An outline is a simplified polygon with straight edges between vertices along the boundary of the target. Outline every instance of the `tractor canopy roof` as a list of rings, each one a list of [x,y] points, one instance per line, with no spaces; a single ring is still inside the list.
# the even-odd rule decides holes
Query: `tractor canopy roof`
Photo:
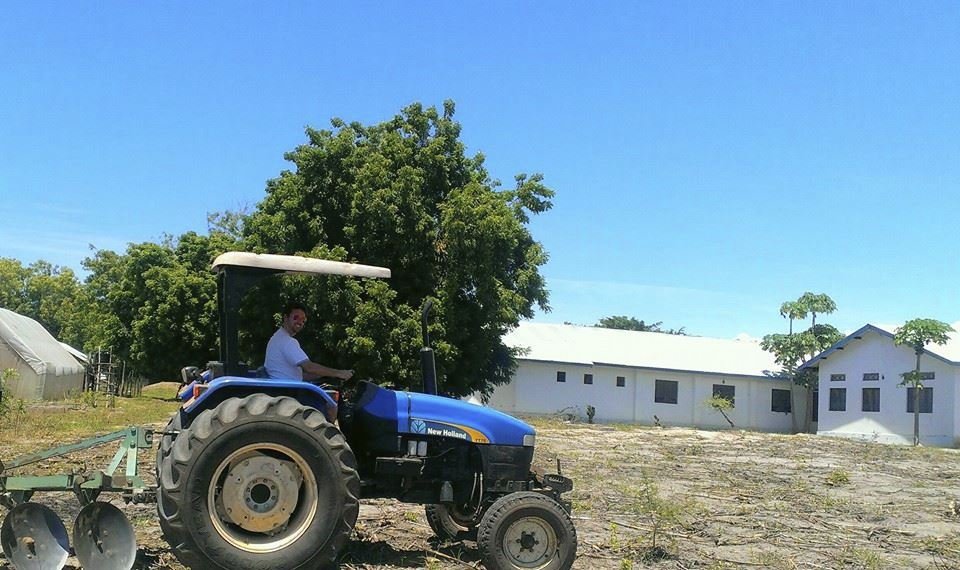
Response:
[[[260,254],[245,252],[227,252],[214,259],[212,269],[220,274],[228,267],[248,268],[269,273],[327,274],[374,278],[388,278],[392,275],[390,269],[381,267],[288,255]]]

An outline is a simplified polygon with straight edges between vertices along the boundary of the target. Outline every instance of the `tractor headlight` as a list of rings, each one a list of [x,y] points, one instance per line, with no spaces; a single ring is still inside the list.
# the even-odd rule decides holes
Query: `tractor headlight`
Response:
[[[526,434],[523,438],[522,446],[527,446],[534,447],[535,443],[536,435],[534,434]]]

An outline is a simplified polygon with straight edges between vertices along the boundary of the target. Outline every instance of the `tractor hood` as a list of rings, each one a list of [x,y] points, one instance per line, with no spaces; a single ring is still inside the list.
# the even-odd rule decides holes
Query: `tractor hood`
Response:
[[[533,427],[507,414],[485,407],[446,397],[388,389],[367,381],[360,381],[356,398],[356,418],[348,429],[362,429],[375,433],[392,432],[417,436],[433,436],[459,439],[473,443],[506,446],[534,446],[535,432]]]
[[[533,427],[509,415],[490,408],[445,397],[426,394],[406,392],[397,392],[398,428],[400,432],[413,434],[457,438],[480,444],[530,446],[534,444],[535,431]]]

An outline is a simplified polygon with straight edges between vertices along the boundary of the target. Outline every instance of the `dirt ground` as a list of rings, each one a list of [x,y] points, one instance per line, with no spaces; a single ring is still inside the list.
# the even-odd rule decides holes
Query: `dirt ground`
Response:
[[[749,432],[593,425],[538,419],[537,464],[553,469],[559,456],[564,474],[575,480],[573,517],[580,541],[576,569],[677,568],[769,568],[782,569],[865,568],[960,568],[960,451],[904,447],[804,436],[773,435]],[[421,507],[379,500],[364,502],[356,530],[340,565],[344,569],[449,568],[481,567],[473,542],[439,543],[433,540]],[[155,518],[155,505],[126,505],[114,500],[132,519],[139,542],[137,569],[181,569],[164,542]],[[70,525],[79,508],[72,495],[45,493],[38,500],[54,508]],[[114,449],[83,458],[88,466],[106,465]],[[144,468],[152,475],[152,457],[145,457]],[[66,568],[77,568],[76,559],[71,557]],[[7,568],[5,559],[0,554],[0,568]],[[8,456],[0,442],[0,458]],[[45,466],[60,471],[64,464]]]

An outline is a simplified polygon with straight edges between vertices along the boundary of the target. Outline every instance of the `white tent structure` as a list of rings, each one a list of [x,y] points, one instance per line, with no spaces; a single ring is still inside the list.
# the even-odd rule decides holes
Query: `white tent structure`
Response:
[[[88,356],[81,351],[68,344],[63,342],[58,343],[77,360],[84,365],[88,364],[89,360]]]
[[[16,371],[15,377],[7,379],[4,389],[5,395],[26,400],[55,399],[64,397],[69,391],[82,389],[84,368],[41,324],[34,320],[6,309],[0,308],[0,371],[11,369]]]

